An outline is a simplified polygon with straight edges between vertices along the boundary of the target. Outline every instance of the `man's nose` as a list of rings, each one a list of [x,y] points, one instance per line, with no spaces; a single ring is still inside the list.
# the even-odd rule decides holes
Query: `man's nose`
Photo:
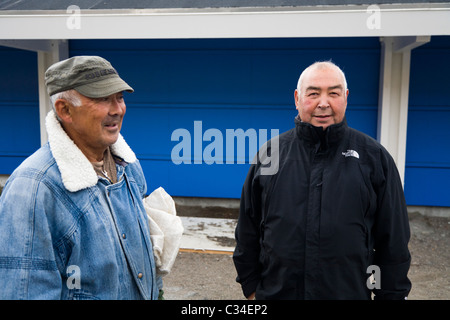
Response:
[[[122,99],[122,101],[115,99],[111,99],[111,102],[109,110],[109,114],[112,115],[123,115],[125,111],[125,104]]]
[[[317,106],[319,108],[325,108],[330,107],[330,102],[329,104],[328,96],[326,95],[321,95]]]

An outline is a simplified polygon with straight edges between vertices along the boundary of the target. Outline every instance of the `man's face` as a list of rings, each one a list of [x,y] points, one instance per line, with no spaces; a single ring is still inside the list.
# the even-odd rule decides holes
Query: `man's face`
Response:
[[[69,105],[71,122],[64,127],[71,138],[83,152],[99,151],[104,150],[117,141],[121,129],[123,118],[126,112],[126,106],[123,97],[123,93],[121,92],[102,98],[89,98],[79,94],[81,101],[81,106],[76,107]]]
[[[344,79],[338,70],[330,67],[318,68],[317,67],[308,71],[303,77],[301,91],[295,90],[295,100],[296,108],[302,121],[310,123],[315,126],[326,128],[333,124],[340,123],[344,119],[347,102],[348,91],[344,86]]]

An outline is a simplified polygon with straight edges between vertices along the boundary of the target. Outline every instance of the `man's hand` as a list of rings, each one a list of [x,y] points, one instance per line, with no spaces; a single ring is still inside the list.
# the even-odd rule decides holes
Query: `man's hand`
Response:
[[[249,300],[255,300],[255,292],[254,292],[246,298]]]

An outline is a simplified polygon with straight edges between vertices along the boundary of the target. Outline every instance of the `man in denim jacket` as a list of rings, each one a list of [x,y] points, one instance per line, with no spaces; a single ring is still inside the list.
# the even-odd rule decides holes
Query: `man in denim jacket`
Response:
[[[148,224],[142,199],[146,192],[146,183],[142,169],[135,155],[120,134],[121,127],[126,108],[123,98],[123,91],[133,92],[132,88],[122,80],[109,62],[102,58],[93,56],[78,56],[54,64],[46,72],[46,84],[54,109],[47,115],[46,124],[49,141],[21,164],[12,174],[6,184],[0,200],[0,299],[157,299],[162,281],[157,277]]]

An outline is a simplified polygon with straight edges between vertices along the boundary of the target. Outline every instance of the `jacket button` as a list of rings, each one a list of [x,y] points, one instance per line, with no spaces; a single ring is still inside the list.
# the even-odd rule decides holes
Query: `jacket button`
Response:
[[[138,277],[140,280],[143,276],[143,274],[142,273],[138,273]]]
[[[126,239],[126,234],[124,232],[122,235],[123,240],[124,239]]]

